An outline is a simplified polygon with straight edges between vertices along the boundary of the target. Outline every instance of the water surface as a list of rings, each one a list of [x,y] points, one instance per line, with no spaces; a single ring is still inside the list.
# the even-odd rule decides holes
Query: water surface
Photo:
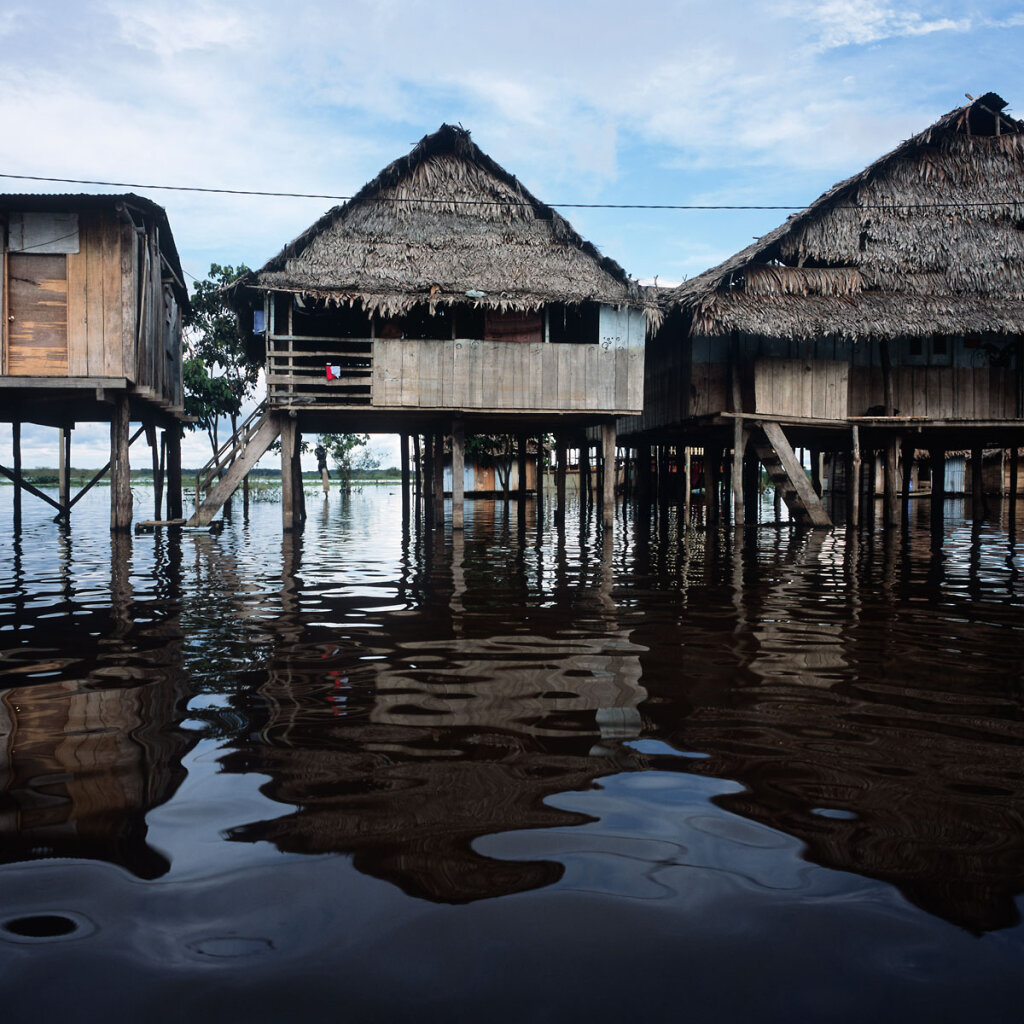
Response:
[[[107,493],[92,491],[76,508],[71,529],[57,527],[42,504],[26,498],[23,532],[11,535],[11,488],[0,493],[0,684],[0,987],[9,1019],[150,1020],[589,1020],[853,1021],[857,1020],[1018,1021],[1024,1014],[1024,797],[1024,601],[1018,524],[999,519],[974,530],[951,501],[944,547],[936,551],[919,512],[905,541],[874,532],[709,531],[624,515],[611,541],[574,505],[563,533],[487,501],[468,502],[465,536],[402,529],[399,497],[392,487],[308,499],[310,518],[301,536],[282,537],[278,504],[236,505],[222,532],[109,537]]]

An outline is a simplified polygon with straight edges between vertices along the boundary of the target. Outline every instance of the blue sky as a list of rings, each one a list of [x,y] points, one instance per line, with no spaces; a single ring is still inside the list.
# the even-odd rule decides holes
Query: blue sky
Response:
[[[743,2],[554,3],[526,0],[510,7],[438,0],[343,0],[339,2],[73,2],[8,0],[0,14],[0,173],[162,184],[349,195],[441,122],[462,123],[481,147],[546,202],[807,204],[834,182],[845,178],[972,95],[994,90],[1009,101],[1011,114],[1024,115],[1024,3],[883,2],[879,0]],[[563,211],[584,236],[641,280],[680,281],[723,259],[784,219],[786,212],[570,210]],[[332,205],[331,201],[223,196],[138,189],[167,209],[186,272],[202,277],[211,261],[258,266]],[[76,439],[75,464],[101,465],[106,459],[104,432],[81,429]],[[26,431],[25,465],[55,462],[51,432]],[[105,191],[82,186],[0,179],[6,191]],[[204,440],[186,446],[186,464],[204,456]],[[0,429],[0,461],[9,460],[9,433]]]

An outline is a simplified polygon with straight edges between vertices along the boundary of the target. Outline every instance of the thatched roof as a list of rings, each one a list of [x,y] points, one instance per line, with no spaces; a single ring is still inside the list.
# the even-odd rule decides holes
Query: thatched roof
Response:
[[[614,262],[581,238],[562,216],[535,198],[521,183],[481,151],[463,128],[446,125],[422,139],[408,155],[393,162],[345,204],[332,209],[261,268],[242,279],[236,288],[283,290],[338,304],[360,302],[369,312],[398,315],[421,303],[440,304],[472,303],[498,309],[531,310],[552,302],[576,304],[586,301],[653,307],[653,299]]]
[[[690,316],[693,334],[716,335],[732,332],[803,340],[827,336],[856,339],[967,333],[1024,334],[1024,124],[1002,113],[1007,103],[991,92],[951,112],[856,175],[836,185],[801,212],[727,261],[672,290],[663,300],[668,308],[679,308]]]

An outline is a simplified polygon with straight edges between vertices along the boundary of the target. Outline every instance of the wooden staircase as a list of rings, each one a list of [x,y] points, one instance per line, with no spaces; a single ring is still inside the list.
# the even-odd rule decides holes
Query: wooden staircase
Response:
[[[262,403],[196,475],[196,494],[197,502],[205,490],[210,489],[193,515],[185,525],[190,528],[207,526],[245,477],[280,434],[280,425],[277,417],[267,411],[265,403]]]
[[[755,434],[752,443],[755,452],[794,518],[802,525],[825,528],[833,525],[819,497],[812,486],[792,447],[779,424],[775,422],[761,422],[760,431],[764,436],[763,441]]]

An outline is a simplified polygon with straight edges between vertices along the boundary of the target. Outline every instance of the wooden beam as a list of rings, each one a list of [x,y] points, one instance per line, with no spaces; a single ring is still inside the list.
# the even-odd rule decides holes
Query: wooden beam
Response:
[[[409,450],[409,433],[400,433],[400,455],[402,498],[402,515],[403,525],[408,526],[410,515],[410,473]]]
[[[117,399],[111,421],[111,530],[122,531],[130,529],[132,517],[132,494],[131,490],[129,449],[131,442],[129,438],[130,428],[130,402],[126,395]]]
[[[21,488],[25,490],[44,501],[63,514],[66,509],[60,503],[31,484],[23,479],[19,470],[9,470],[0,464],[0,473],[17,485],[15,494],[19,496]],[[20,517],[20,508],[16,510],[16,531],[21,526],[18,521]]]
[[[602,423],[601,427],[602,447],[602,524],[605,531],[610,531],[614,528],[615,510],[616,458],[616,426],[614,421]]]
[[[812,486],[802,466],[797,459],[794,451],[780,425],[773,422],[765,422],[762,427],[805,511],[810,524],[815,527],[830,527],[832,523]]]
[[[296,526],[294,484],[293,462],[295,458],[296,420],[287,415],[280,418],[278,425],[281,443],[282,520],[282,526],[285,531],[292,531]],[[192,518],[198,520],[199,512]],[[274,417],[268,417],[269,422]]]
[[[944,529],[945,473],[945,450],[931,449],[930,454],[932,485],[931,483],[931,519],[932,541],[933,546],[941,546]]]
[[[444,519],[444,482],[443,478],[444,458],[444,433],[438,430],[434,436],[434,463],[435,467],[433,496],[435,520],[435,524],[443,527]]]
[[[983,522],[986,517],[985,499],[983,477],[983,450],[979,447],[971,448],[971,494],[972,518],[975,523]]]
[[[745,522],[743,464],[747,441],[747,437],[741,417],[734,420],[733,454],[731,480],[732,488],[734,525],[741,528]],[[734,385],[734,389],[738,392],[738,385]]]
[[[859,438],[859,428],[855,423],[851,429],[851,439],[850,478],[847,482],[849,507],[849,525],[855,529],[859,527],[860,513],[861,467],[861,452]]]
[[[21,488],[20,484],[22,469],[21,434],[21,423],[16,421],[12,425],[12,440],[14,471],[19,484],[14,493],[13,522],[15,533],[20,533],[22,525],[22,511]]]
[[[452,445],[452,526],[453,530],[464,530],[464,469],[465,435],[463,419],[457,418],[452,421],[451,431]]]
[[[886,446],[884,454],[884,510],[883,521],[886,528],[896,528],[900,525],[898,472],[901,444],[901,438],[897,436],[890,439]]]

